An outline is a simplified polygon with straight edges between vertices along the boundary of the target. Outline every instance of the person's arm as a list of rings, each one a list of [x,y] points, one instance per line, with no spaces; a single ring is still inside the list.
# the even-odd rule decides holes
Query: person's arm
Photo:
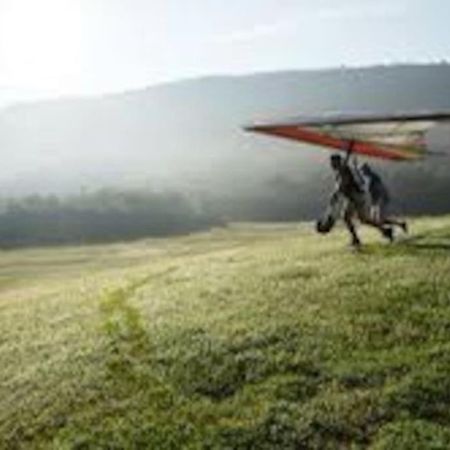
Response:
[[[368,181],[361,172],[360,168],[356,159],[356,157],[353,162],[354,167],[353,168],[353,172],[356,178],[356,180],[359,186],[364,190],[366,189],[368,184],[367,181]]]
[[[331,201],[336,198],[341,194],[342,178],[340,171],[335,173],[335,185],[333,190],[330,196],[330,201]]]
[[[354,145],[355,145],[355,141],[351,140],[349,143],[344,160],[344,164],[347,166],[353,153]]]

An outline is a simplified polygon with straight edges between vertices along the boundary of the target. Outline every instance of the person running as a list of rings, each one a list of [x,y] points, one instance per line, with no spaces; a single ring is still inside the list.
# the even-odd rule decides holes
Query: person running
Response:
[[[351,245],[357,247],[362,245],[353,222],[353,217],[356,215],[362,223],[373,227],[379,230],[383,237],[391,241],[393,240],[393,231],[391,227],[386,227],[384,223],[379,222],[371,217],[363,187],[358,182],[348,163],[350,151],[345,159],[340,155],[336,154],[331,155],[330,160],[331,167],[336,176],[336,189],[331,198],[341,195],[345,198],[344,212],[343,219],[351,236]]]
[[[378,222],[384,224],[396,226],[402,229],[405,233],[408,231],[406,222],[397,220],[388,216],[388,206],[390,202],[390,195],[388,190],[381,178],[372,168],[369,164],[366,163],[361,166],[361,171],[367,182],[367,186],[371,201],[371,208],[372,218]]]

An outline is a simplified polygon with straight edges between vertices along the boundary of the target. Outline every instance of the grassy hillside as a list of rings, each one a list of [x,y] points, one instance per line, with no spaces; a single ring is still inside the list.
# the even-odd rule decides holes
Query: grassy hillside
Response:
[[[382,244],[377,235],[366,234],[367,247],[358,254],[349,250],[343,230],[324,238],[313,233],[309,225],[269,226],[235,226],[189,237],[102,246],[9,251],[0,253],[0,447],[6,449],[239,449],[360,448],[383,449],[450,449],[450,217],[417,220],[412,223],[413,237],[393,245]]]

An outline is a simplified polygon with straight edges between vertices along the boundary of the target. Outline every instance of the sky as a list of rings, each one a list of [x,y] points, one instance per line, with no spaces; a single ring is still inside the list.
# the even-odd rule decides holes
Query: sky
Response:
[[[91,0],[0,0],[0,106],[11,102],[63,96],[93,95],[137,89],[159,83],[201,76],[239,74],[269,71],[419,62],[424,63],[450,60],[450,2],[441,0],[226,0]]]

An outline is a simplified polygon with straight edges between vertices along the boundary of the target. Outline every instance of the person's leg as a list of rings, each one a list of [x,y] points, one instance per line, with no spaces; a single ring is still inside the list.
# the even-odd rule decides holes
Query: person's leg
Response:
[[[376,204],[372,204],[370,212],[371,212],[370,217],[371,217],[373,221],[380,223],[381,222],[380,217],[380,210],[379,205],[375,203]]]
[[[361,223],[372,226],[376,228],[381,228],[382,224],[379,220],[379,213],[377,209],[377,205],[369,205],[367,203],[362,195],[356,196],[351,200],[355,208],[354,209]],[[373,212],[373,214],[370,213]]]
[[[357,234],[355,226],[352,219],[353,219],[354,213],[354,207],[350,202],[345,209],[343,220],[351,236],[351,245],[355,247],[359,247],[361,244],[361,242]]]
[[[385,238],[392,242],[394,238],[393,231],[392,227],[388,226],[385,226],[385,223],[381,224],[381,223],[365,216],[366,215],[358,215],[359,219],[363,224],[376,228],[382,235]]]
[[[363,197],[359,198],[359,197],[354,199],[355,209],[360,222],[366,225],[371,226],[379,230],[382,235],[388,240],[393,241],[393,231],[391,227],[386,227],[384,222],[380,219],[380,213],[377,205],[374,205],[375,209],[375,213],[373,217],[372,214],[371,216],[369,206],[365,202]]]
[[[391,218],[387,218],[383,220],[383,224],[389,225],[396,226],[400,228],[406,233],[408,229],[406,221],[401,221]]]
[[[378,207],[380,214],[380,222],[384,224],[395,226],[396,226],[403,229],[402,230],[406,233],[408,230],[406,221],[401,221],[391,217],[389,217],[388,208],[388,202],[381,200],[379,201]]]

